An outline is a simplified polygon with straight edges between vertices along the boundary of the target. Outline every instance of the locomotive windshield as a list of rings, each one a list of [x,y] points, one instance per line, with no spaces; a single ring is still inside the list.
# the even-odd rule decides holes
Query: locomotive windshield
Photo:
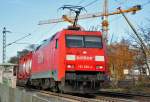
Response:
[[[69,35],[67,36],[66,37],[66,43],[67,47],[71,48],[72,47],[87,48],[102,48],[102,38],[99,36],[81,36]]]

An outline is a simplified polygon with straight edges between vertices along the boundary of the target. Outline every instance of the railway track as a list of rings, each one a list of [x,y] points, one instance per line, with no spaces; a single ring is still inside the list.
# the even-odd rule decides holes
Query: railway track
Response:
[[[28,88],[25,90],[29,91],[33,91],[37,93],[35,94],[39,97],[41,97],[48,100],[51,98],[55,98],[59,100],[65,100],[65,102],[150,102],[150,97],[149,95],[135,94],[124,93],[118,92],[111,92],[101,91],[100,93],[96,94],[87,95],[79,94],[71,94],[57,93],[48,91],[44,91],[31,88],[31,89]],[[22,86],[21,88],[23,88]]]
[[[38,96],[43,97],[46,98],[44,97],[54,96],[60,99],[63,98],[64,99],[71,100],[68,102],[137,102],[139,101],[135,101],[130,99],[117,98],[111,97],[102,96],[96,97],[93,95],[85,95],[87,96],[83,95],[79,94],[81,95],[76,95],[72,94],[74,95],[59,93],[57,93],[45,91],[41,91],[41,92],[36,95],[40,95]]]
[[[139,97],[143,97],[147,98],[145,97],[150,98],[150,94],[139,93],[135,94],[137,93],[129,93],[117,92],[105,91],[101,91],[97,94],[99,95],[103,95],[101,94],[106,95],[120,96],[121,98],[121,96],[124,97],[136,97],[134,96],[138,97],[141,96]]]
[[[116,92],[104,91],[100,91],[100,93],[96,94],[95,93],[96,98],[101,98],[101,96],[110,97],[118,98],[119,96],[119,98],[128,99],[134,100],[138,102],[150,102],[150,95],[142,93],[136,93],[138,94],[134,93],[128,93]]]

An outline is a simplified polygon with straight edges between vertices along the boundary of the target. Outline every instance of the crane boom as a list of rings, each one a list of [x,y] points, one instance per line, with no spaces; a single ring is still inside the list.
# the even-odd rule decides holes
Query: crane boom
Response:
[[[92,14],[90,14],[80,15],[78,19],[80,20],[83,19],[94,18],[104,16],[108,16],[117,14],[121,14],[122,13],[118,10],[119,11],[111,12],[107,14],[100,12]],[[71,23],[73,20],[74,22],[74,18],[76,18],[72,16],[70,17],[67,18],[71,18],[69,19],[64,19],[65,16],[67,17],[66,15],[64,15],[63,14],[62,18],[55,19],[51,19],[47,20],[39,21],[39,25],[48,24],[57,23],[67,21]],[[135,5],[137,6],[134,6],[128,9],[124,10],[122,10],[122,12],[126,13],[133,12],[131,13],[135,13],[140,10],[141,10],[141,6],[139,5]]]
[[[74,23],[73,19],[72,19],[68,17],[66,16],[68,15],[63,15],[62,17],[64,21],[66,21],[72,24]]]

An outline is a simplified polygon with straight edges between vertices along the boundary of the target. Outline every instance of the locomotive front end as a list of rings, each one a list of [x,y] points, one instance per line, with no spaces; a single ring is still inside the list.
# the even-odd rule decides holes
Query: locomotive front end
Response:
[[[76,32],[71,32],[66,34],[65,37],[66,49],[65,66],[66,70],[65,75],[65,86],[67,90],[77,93],[95,93],[100,89],[101,85],[104,81],[106,78],[106,61],[105,48],[102,40],[102,36],[100,32],[88,32],[74,31]]]

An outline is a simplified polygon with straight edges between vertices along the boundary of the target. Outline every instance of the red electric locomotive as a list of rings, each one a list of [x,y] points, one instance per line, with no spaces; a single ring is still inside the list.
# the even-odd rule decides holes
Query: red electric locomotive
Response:
[[[73,92],[76,93],[91,93],[96,92],[101,88],[101,84],[103,83],[107,76],[107,72],[105,48],[105,44],[103,43],[102,36],[101,32],[97,31],[90,31],[70,30],[61,30],[63,31],[57,33],[51,37],[52,38],[46,40],[42,45],[38,46],[36,50],[29,54],[21,58],[20,59],[20,65],[19,69],[18,78],[20,80],[26,80],[26,83],[35,86],[39,87],[43,89],[47,89],[49,88],[55,91]],[[28,71],[24,72],[22,72],[23,68],[25,68],[29,69]],[[30,66],[28,67],[23,67],[25,66]],[[24,58],[29,58],[27,59]]]

